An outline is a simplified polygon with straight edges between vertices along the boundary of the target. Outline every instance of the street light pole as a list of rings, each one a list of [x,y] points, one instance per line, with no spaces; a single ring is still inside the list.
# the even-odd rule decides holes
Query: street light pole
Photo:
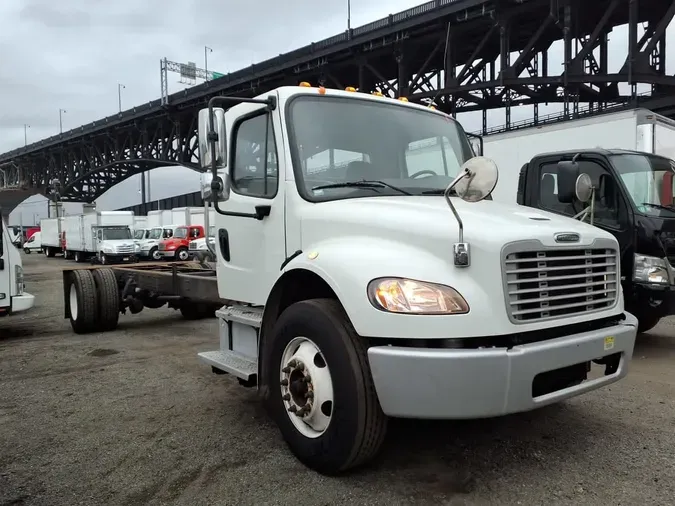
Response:
[[[351,28],[351,0],[347,0],[347,11],[348,9],[347,16],[347,30],[350,30]]]
[[[209,80],[208,69],[208,53],[213,51],[210,47],[206,46],[204,48],[205,72],[205,80],[207,81]]]
[[[64,109],[59,109],[59,115],[60,127],[60,131],[61,135],[63,133],[62,120],[62,114],[68,112]]]
[[[122,112],[121,93],[121,89],[125,89],[125,85],[118,83],[118,100],[119,110],[120,114]]]
[[[27,146],[27,129],[30,128],[30,125],[26,124],[24,124],[24,134],[25,146]]]

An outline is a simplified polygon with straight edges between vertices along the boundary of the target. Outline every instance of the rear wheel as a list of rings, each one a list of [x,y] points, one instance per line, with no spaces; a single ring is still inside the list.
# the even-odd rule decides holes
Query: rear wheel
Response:
[[[70,285],[68,289],[69,298],[70,322],[74,332],[78,334],[83,334],[96,331],[98,316],[98,297],[95,282],[92,273],[88,270],[77,270],[72,272]]]
[[[296,457],[307,466],[324,474],[337,474],[366,463],[377,454],[386,434],[387,420],[379,405],[367,360],[367,348],[365,340],[357,335],[339,303],[331,299],[316,299],[293,304],[282,313],[264,350],[265,382],[269,388],[268,411],[279,427],[283,437]]]
[[[93,270],[93,277],[95,282],[98,298],[98,309],[99,315],[97,327],[99,331],[111,331],[116,329],[119,320],[120,300],[117,279],[112,269],[107,268],[103,269],[97,269]]]

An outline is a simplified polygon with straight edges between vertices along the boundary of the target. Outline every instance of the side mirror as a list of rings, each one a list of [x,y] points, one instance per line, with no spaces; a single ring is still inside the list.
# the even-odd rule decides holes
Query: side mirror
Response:
[[[575,196],[580,202],[585,204],[591,200],[594,189],[592,183],[592,181],[589,175],[585,173],[581,173],[578,177],[575,183]]]
[[[475,156],[483,156],[483,137],[473,134],[467,134],[471,147]]]
[[[206,201],[211,199],[213,194],[213,188],[212,184],[213,180],[213,173],[209,171],[202,174],[200,183],[202,199]],[[219,175],[218,177],[220,185],[220,191],[218,191],[217,195],[218,201],[226,201],[229,197],[229,180],[225,171],[218,171]]]
[[[562,203],[572,203],[576,195],[576,184],[579,173],[579,165],[574,161],[561,161],[557,163],[558,173],[557,181],[558,193],[558,200]]]
[[[459,197],[468,202],[477,202],[483,200],[489,196],[494,190],[498,181],[498,168],[494,161],[486,157],[478,156],[467,160],[460,169],[460,174],[464,173],[464,177],[456,181],[454,188]]]
[[[208,108],[199,111],[198,122],[198,142],[200,165],[203,169],[211,170],[214,157],[216,162],[216,167],[225,167],[227,163],[227,144],[225,114],[224,108],[213,108],[213,118],[214,130],[217,135],[217,140],[215,144],[215,152],[212,151],[208,136],[210,129],[209,112]]]

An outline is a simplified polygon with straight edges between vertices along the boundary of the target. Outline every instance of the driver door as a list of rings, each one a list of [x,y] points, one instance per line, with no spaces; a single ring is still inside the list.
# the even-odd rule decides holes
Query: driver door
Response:
[[[220,298],[263,306],[280,273],[280,268],[286,257],[284,188],[282,184],[284,171],[283,157],[278,156],[282,149],[279,109],[269,112],[259,104],[248,104],[237,108],[238,117],[228,120],[228,175],[230,187],[229,200],[218,203],[221,210],[231,213],[240,213],[245,216],[215,214],[218,284]],[[256,211],[256,206],[269,206],[269,215],[260,220],[250,216]]]

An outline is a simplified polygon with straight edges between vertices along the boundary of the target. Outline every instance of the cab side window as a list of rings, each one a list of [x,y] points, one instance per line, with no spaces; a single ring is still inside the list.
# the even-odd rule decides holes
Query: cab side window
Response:
[[[586,173],[590,176],[595,188],[594,223],[612,228],[621,228],[621,224],[626,218],[626,208],[618,187],[612,175],[598,163],[593,161],[584,160],[579,162],[580,173]],[[559,201],[558,196],[557,163],[547,163],[540,166],[539,181],[539,205],[542,209],[572,217],[583,211],[591,203],[583,204],[575,199],[573,203],[564,203]],[[588,222],[588,218],[584,221]]]
[[[231,180],[233,190],[238,193],[255,197],[272,198],[276,195],[278,186],[278,159],[272,121],[270,114],[261,114],[244,120],[237,125],[234,134],[234,161],[231,171]]]

